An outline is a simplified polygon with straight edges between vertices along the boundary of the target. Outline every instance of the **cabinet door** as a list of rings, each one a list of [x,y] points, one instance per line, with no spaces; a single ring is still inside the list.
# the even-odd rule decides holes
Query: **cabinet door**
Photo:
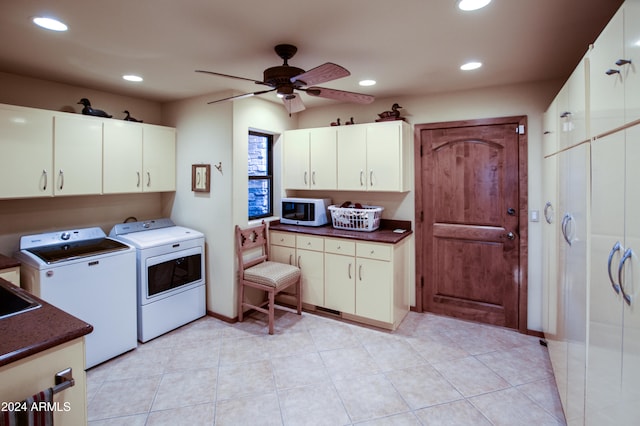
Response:
[[[545,112],[543,116],[543,157],[554,153],[558,151],[558,114],[557,110],[558,104],[558,99],[556,97]]]
[[[387,123],[367,126],[367,168],[368,190],[381,191],[402,191],[401,148],[401,128],[399,123]]]
[[[269,255],[271,260],[277,262],[293,265],[295,265],[296,260],[295,255],[295,248],[275,245],[271,245]]]
[[[626,245],[624,238],[625,226],[624,214],[625,206],[625,143],[624,132],[618,132],[601,139],[594,140],[591,145],[592,162],[591,167],[592,186],[591,221],[591,239],[589,333],[587,376],[586,415],[589,424],[608,424],[611,409],[620,401],[620,395],[622,360],[621,354],[622,342],[622,302],[618,280],[618,266]]]
[[[0,106],[0,146],[4,155],[0,155],[0,180],[1,184],[0,198],[13,198],[50,196],[54,185],[52,168],[53,160],[53,115],[45,111],[35,110],[24,108],[13,108]]]
[[[337,150],[338,154],[337,165],[338,190],[352,190],[357,191],[366,190],[368,178],[367,173],[367,158],[366,129],[366,125],[351,125],[338,128]]]
[[[302,295],[302,302],[318,306],[324,306],[324,253],[316,251],[296,249],[297,266],[301,269]]]
[[[371,259],[356,258],[356,303],[355,314],[361,316],[375,320],[389,323],[393,322],[393,315],[392,311],[393,303],[393,268],[391,262]]]
[[[309,147],[309,158],[310,164],[309,168],[310,176],[309,181],[310,189],[337,189],[337,138],[336,131],[334,127],[325,128],[311,129],[310,134]]]
[[[310,180],[309,169],[309,129],[296,130],[288,131],[284,135],[283,164],[283,185],[285,189],[308,189]]]
[[[622,66],[621,71],[625,80],[625,122],[629,123],[634,121],[640,119],[640,87],[640,69],[637,68],[640,63],[640,2],[636,1],[627,1],[624,5],[624,15],[625,19],[624,28],[624,58],[632,63]]]
[[[640,418],[640,365],[640,306],[639,302],[640,294],[640,196],[637,185],[640,180],[640,169],[638,165],[640,158],[640,124],[626,130],[626,158],[627,164],[625,200],[625,243],[627,250],[633,250],[624,265],[623,289],[625,294],[623,326],[622,388],[621,392],[623,397],[620,401],[622,406],[619,411],[623,416],[617,424],[636,424]]]
[[[82,116],[64,115],[55,115],[54,120],[54,170],[55,176],[54,195],[71,195],[100,194],[102,190],[102,120]]]
[[[614,72],[620,69],[615,62],[624,57],[623,43],[624,11],[622,7],[614,16],[596,40],[589,56],[590,60],[590,104],[591,134],[596,136],[622,125],[624,121],[624,89],[622,72]]]
[[[355,314],[355,282],[356,260],[354,256],[346,256],[330,253],[325,253],[325,307],[331,309],[346,313]]]
[[[142,191],[142,125],[123,121],[110,120],[104,122],[103,149],[103,193],[130,193]]]
[[[153,192],[172,191],[176,191],[176,150],[175,129],[167,127],[151,125],[144,125],[143,130],[143,191]]]

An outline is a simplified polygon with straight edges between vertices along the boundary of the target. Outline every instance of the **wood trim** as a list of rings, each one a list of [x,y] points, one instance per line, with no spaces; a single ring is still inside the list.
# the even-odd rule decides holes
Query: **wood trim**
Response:
[[[217,319],[230,324],[233,324],[239,321],[237,316],[232,318],[230,317],[224,316],[222,315],[209,310],[206,311],[207,316],[210,316]]]
[[[465,127],[489,125],[496,125],[513,123],[517,126],[523,125],[526,133],[518,135],[519,175],[519,246],[520,252],[519,261],[518,332],[525,334],[529,334],[527,318],[528,312],[528,121],[526,116],[509,116],[503,117],[418,124],[414,125],[414,143],[415,207],[415,278],[415,306],[412,310],[419,312],[424,312],[423,299],[423,282],[422,269],[418,260],[422,258],[423,254],[422,250],[423,244],[422,238],[424,225],[422,220],[422,191],[417,189],[422,187],[420,134],[424,130],[452,127]]]

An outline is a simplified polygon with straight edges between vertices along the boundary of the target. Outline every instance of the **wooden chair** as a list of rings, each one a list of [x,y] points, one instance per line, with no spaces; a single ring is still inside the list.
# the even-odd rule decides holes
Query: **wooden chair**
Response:
[[[252,308],[268,315],[269,335],[274,333],[275,296],[292,286],[296,286],[297,314],[301,316],[302,304],[301,273],[299,267],[269,260],[268,228],[263,220],[261,225],[242,229],[237,225],[235,229],[236,239],[236,249],[239,266],[238,270],[239,280],[239,321],[243,322],[244,308]],[[267,300],[259,305],[254,305],[244,300],[246,286],[266,291],[267,295]]]

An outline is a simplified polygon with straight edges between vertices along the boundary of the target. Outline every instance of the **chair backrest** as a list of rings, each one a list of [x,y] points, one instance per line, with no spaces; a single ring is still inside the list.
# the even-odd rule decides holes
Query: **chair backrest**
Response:
[[[268,260],[268,229],[266,224],[263,220],[260,225],[243,229],[236,225],[236,251],[238,258],[240,273],[250,267]]]

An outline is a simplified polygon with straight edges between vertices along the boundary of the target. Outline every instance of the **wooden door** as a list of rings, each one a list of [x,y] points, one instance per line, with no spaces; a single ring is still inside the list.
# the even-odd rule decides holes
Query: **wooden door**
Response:
[[[416,126],[416,135],[421,148],[419,196],[416,205],[423,220],[420,233],[422,247],[418,252],[422,262],[418,272],[422,278],[422,306],[426,311],[518,329],[521,314],[526,324],[526,302],[522,310],[520,295],[523,274],[521,268],[521,221],[526,221],[526,201],[522,202],[520,193],[526,186],[526,174],[521,184],[519,172],[522,167],[520,144],[521,137],[516,130],[525,119],[519,116],[505,119],[485,120]]]

